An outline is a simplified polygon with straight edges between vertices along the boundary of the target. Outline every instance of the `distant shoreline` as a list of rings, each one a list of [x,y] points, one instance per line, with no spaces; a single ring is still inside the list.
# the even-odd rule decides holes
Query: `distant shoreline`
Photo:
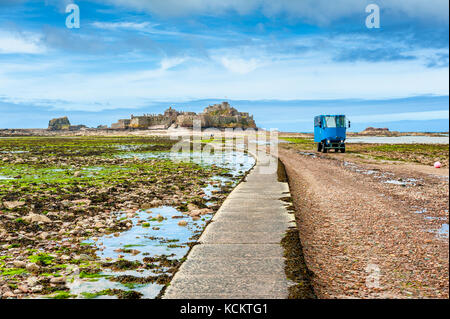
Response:
[[[118,129],[104,128],[100,129],[96,128],[88,128],[80,130],[59,130],[37,129],[0,129],[0,138],[11,137],[20,137],[45,136],[52,137],[61,136],[65,137],[78,136],[98,136],[133,135],[139,136],[144,135],[165,135],[171,130],[163,129],[155,129],[151,130],[137,129]],[[347,132],[347,138],[359,138],[384,137],[403,137],[408,136],[415,137],[419,136],[434,137],[449,137],[449,132],[400,132],[396,131],[372,132],[363,131],[361,132]],[[314,134],[311,132],[279,132],[279,137],[295,137],[312,138]],[[192,129],[184,128],[179,131],[189,132]]]

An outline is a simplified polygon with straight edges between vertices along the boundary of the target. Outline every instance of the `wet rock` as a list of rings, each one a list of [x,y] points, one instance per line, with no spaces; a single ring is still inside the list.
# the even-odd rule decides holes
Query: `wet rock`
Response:
[[[23,261],[15,260],[17,261],[13,261],[13,264],[15,268],[24,268],[26,267],[26,263]]]
[[[96,223],[95,223],[94,227],[99,228],[104,228],[105,226],[102,222],[98,222]]]
[[[24,217],[23,216],[23,220],[30,223],[33,222],[37,222],[50,223],[52,222],[49,218],[44,215],[37,214],[31,213],[30,214]]]
[[[91,204],[91,200],[87,199],[82,199],[78,200],[74,200],[73,199],[72,204],[74,204],[78,206],[89,206]]]
[[[28,285],[28,286],[32,287],[36,286],[39,280],[37,277],[33,276],[29,277],[26,281]]]
[[[187,221],[183,220],[180,220],[178,223],[179,226],[187,226],[188,222],[187,224]]]
[[[199,207],[191,203],[190,202],[187,206],[187,209],[190,211],[194,211],[199,209]]]
[[[162,205],[162,201],[160,200],[154,199],[156,200],[151,201],[150,205],[153,207],[161,206]]]
[[[81,255],[76,255],[72,258],[75,260],[93,260],[94,258],[86,254],[79,254]]]
[[[28,287],[25,285],[20,285],[19,284],[18,289],[21,293],[28,293],[29,291]]]
[[[43,232],[39,234],[38,237],[44,240],[50,237],[50,236],[47,232]]]
[[[50,279],[50,283],[55,284],[65,284],[66,280],[66,278],[64,277],[55,277]]]
[[[40,267],[37,264],[33,263],[29,263],[26,265],[26,269],[31,272],[35,272],[39,271]]]
[[[190,211],[189,214],[188,212],[189,216],[193,217],[197,217],[200,216],[201,213],[200,210],[192,210],[194,211]]]
[[[5,201],[4,203],[3,201],[3,206],[8,209],[13,209],[19,207],[21,207],[25,205],[25,202],[21,201]]]
[[[188,214],[192,217],[196,217],[212,213],[212,211],[210,209],[206,208],[202,209],[198,209],[193,211],[190,211]]]
[[[42,292],[43,288],[43,286],[42,285],[38,285],[36,286],[31,288],[31,292],[34,293],[38,293]]]
[[[10,291],[6,291],[8,292],[3,293],[2,297],[5,298],[14,298],[15,296],[16,295],[12,292]]]

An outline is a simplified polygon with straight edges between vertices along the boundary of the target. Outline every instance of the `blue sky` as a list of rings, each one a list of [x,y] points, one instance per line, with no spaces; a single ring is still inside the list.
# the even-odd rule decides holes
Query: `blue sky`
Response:
[[[292,131],[311,131],[312,117],[317,114],[334,112],[346,114],[353,119],[354,129],[359,130],[371,125],[406,131],[448,131],[449,43],[448,0],[334,0],[245,0],[102,0],[81,1],[31,0],[0,0],[0,115],[0,127],[45,127],[50,117],[68,115],[74,124],[83,123],[92,126],[112,123],[118,118],[136,114],[161,112],[167,105],[174,105],[177,109],[199,111],[214,101],[228,100],[240,110],[251,112],[261,127]],[[367,29],[365,6],[370,3],[377,3],[381,10],[381,29]],[[71,2],[80,6],[81,29],[67,29],[65,8]]]

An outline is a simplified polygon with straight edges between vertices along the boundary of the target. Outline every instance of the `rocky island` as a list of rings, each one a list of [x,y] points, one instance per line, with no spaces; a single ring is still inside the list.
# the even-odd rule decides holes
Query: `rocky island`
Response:
[[[131,115],[131,119],[121,119],[111,125],[112,129],[164,129],[181,127],[192,128],[195,120],[200,121],[202,128],[256,128],[256,124],[252,116],[244,112],[238,112],[235,108],[230,106],[228,102],[223,102],[220,104],[211,105],[205,108],[203,112],[198,114],[194,112],[180,112],[170,107],[162,114],[145,114],[141,116],[137,116]]]

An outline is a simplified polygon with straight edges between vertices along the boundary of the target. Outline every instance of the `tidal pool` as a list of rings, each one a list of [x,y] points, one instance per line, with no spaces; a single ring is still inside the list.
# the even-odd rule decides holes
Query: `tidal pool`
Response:
[[[144,210],[139,210],[133,213],[118,212],[114,213],[118,219],[125,219],[132,223],[132,227],[126,231],[86,240],[84,244],[93,246],[98,249],[96,253],[101,262],[115,262],[123,260],[142,264],[137,269],[119,270],[113,270],[109,268],[102,268],[101,272],[92,277],[82,278],[76,274],[68,285],[71,294],[75,294],[79,298],[118,298],[114,296],[109,296],[97,293],[107,289],[119,289],[123,291],[133,291],[142,294],[142,298],[156,298],[165,285],[156,281],[149,283],[142,283],[117,281],[117,277],[130,276],[134,278],[155,278],[162,275],[168,274],[169,267],[158,260],[164,259],[179,261],[185,257],[191,246],[196,243],[198,237],[214,214],[208,214],[193,218],[173,207],[165,206]],[[214,192],[219,191],[225,186],[234,187],[244,175],[255,163],[254,158],[246,153],[234,151],[225,151],[212,153],[195,153],[187,154],[163,152],[143,153],[128,153],[119,156],[123,158],[156,158],[186,161],[191,161],[201,165],[215,165],[229,170],[229,174],[225,176],[213,176],[209,182],[203,189],[207,201],[206,206],[214,205]],[[157,262],[146,263],[146,258]]]
[[[117,156],[121,158],[135,158],[144,159],[151,158],[168,159],[174,161],[180,161],[191,162],[202,165],[215,165],[230,170],[230,174],[237,176],[242,174],[252,168],[255,162],[254,158],[246,153],[235,151],[224,150],[224,151],[219,150],[212,153],[206,152],[189,152],[185,153],[181,152],[149,152],[145,153],[133,152]]]
[[[132,228],[117,235],[112,234],[84,241],[85,244],[91,244],[98,247],[97,256],[103,261],[113,261],[121,259],[143,262],[145,257],[166,256],[171,259],[180,259],[185,256],[189,249],[189,243],[195,242],[192,236],[202,231],[206,224],[211,218],[211,214],[204,216],[200,219],[195,220],[172,207],[164,206],[162,207],[136,211],[133,217],[128,219],[133,223]],[[112,277],[125,275],[139,277],[157,276],[168,270],[162,266],[154,269],[146,269],[115,271],[107,269],[101,272],[95,280],[78,278],[68,285],[72,293],[82,296],[107,289],[119,289],[127,291],[133,290],[142,293],[144,298],[155,298],[164,286],[156,283],[137,284],[129,285],[109,280]],[[179,220],[186,220],[187,226],[178,225]],[[122,213],[117,218],[125,218],[126,214]],[[113,298],[110,296],[100,296],[97,298]],[[161,216],[159,220],[155,218]]]

